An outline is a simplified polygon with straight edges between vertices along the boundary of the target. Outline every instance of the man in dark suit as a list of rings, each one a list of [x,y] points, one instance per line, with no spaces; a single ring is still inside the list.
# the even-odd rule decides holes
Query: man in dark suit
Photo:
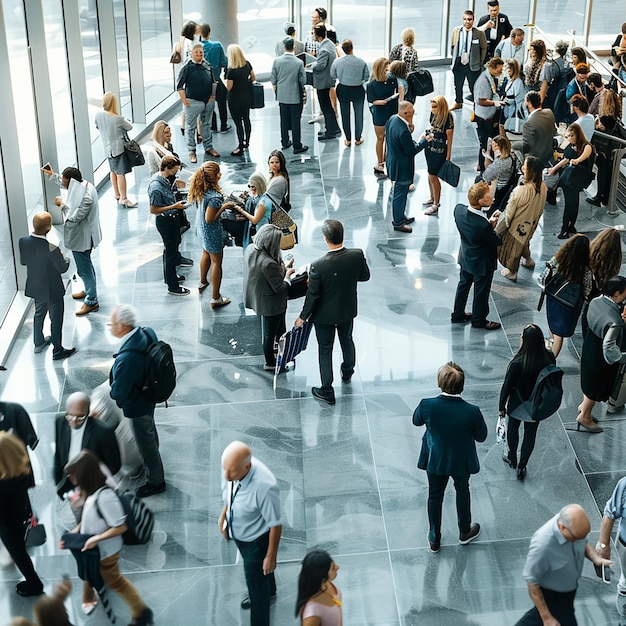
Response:
[[[292,144],[289,138],[289,129],[292,132],[294,155],[308,150],[308,146],[301,144],[301,118],[303,107],[306,81],[304,65],[301,60],[294,56],[294,37],[286,37],[283,42],[284,46],[284,54],[273,61],[270,80],[273,86],[279,106],[280,116],[281,142],[283,149],[289,148]]]
[[[471,522],[471,513],[469,483],[470,475],[478,473],[480,468],[475,445],[475,441],[484,442],[487,436],[487,427],[479,408],[466,402],[460,396],[464,387],[464,373],[460,365],[450,362],[438,369],[437,383],[442,392],[438,397],[423,399],[414,411],[412,423],[416,426],[426,426],[417,468],[426,470],[429,484],[428,511],[430,527],[428,537],[431,552],[438,552],[440,548],[442,507],[445,490],[450,476],[454,481],[459,532],[459,543],[465,546],[480,535],[480,524]]]
[[[468,193],[469,206],[458,204],[454,210],[454,217],[461,239],[458,260],[460,267],[460,277],[456,292],[453,311],[451,317],[452,323],[464,323],[470,321],[473,327],[488,330],[496,330],[502,327],[500,323],[486,320],[490,309],[488,303],[493,275],[497,265],[497,248],[502,242],[484,212],[493,204],[493,196],[487,183],[481,181],[471,187]],[[471,314],[464,311],[472,283],[474,287],[474,296]]]
[[[408,101],[399,102],[398,115],[393,115],[387,122],[385,131],[386,145],[386,162],[388,175],[394,183],[392,202],[392,223],[395,231],[411,233],[412,229],[409,225],[415,221],[414,217],[407,218],[405,214],[406,205],[409,188],[413,181],[415,167],[414,162],[414,156],[424,148],[426,140],[417,143],[412,139],[414,108],[412,103]]]
[[[166,488],[163,465],[159,450],[159,442],[154,419],[155,403],[147,397],[143,390],[146,374],[146,353],[150,345],[158,340],[155,332],[150,327],[140,327],[138,313],[134,307],[123,304],[115,307],[112,312],[110,326],[111,334],[122,341],[109,375],[111,386],[110,395],[122,410],[125,416],[131,419],[136,444],[143,461],[148,481],[135,492],[140,497],[146,497],[164,492]]]
[[[329,219],[323,222],[322,233],[329,249],[327,254],[311,264],[307,293],[302,311],[294,323],[297,328],[306,320],[310,319],[314,322],[318,344],[321,387],[312,387],[312,396],[329,404],[334,404],[332,353],[336,329],[344,358],[341,367],[342,383],[350,383],[356,363],[356,353],[352,336],[353,321],[357,314],[357,282],[369,281],[370,271],[362,250],[358,249],[346,249],[343,244],[344,229],[342,223],[336,220]]]
[[[120,451],[114,431],[93,417],[89,417],[90,409],[90,397],[83,392],[75,392],[68,397],[66,403],[66,414],[56,419],[55,431],[54,477],[57,493],[62,500],[64,494],[74,489],[74,485],[70,482],[64,471],[65,465],[77,455],[80,450],[87,449],[94,453],[103,464],[115,475],[120,469],[121,465]]]
[[[484,33],[477,28],[473,27],[474,21],[474,13],[470,10],[466,10],[463,15],[463,26],[456,27],[453,32],[451,41],[452,71],[454,77],[455,95],[455,103],[449,110],[461,109],[463,100],[463,86],[466,79],[472,96],[475,82],[483,69],[487,48],[487,44]]]
[[[553,156],[553,138],[556,131],[554,113],[549,109],[541,109],[541,95],[536,91],[529,91],[525,97],[525,102],[529,112],[529,116],[522,126],[522,140],[512,142],[512,146],[522,161],[528,156],[534,156],[540,160],[545,168]]]
[[[27,267],[27,277],[25,289],[25,295],[35,300],[35,308],[33,329],[34,341],[34,352],[42,352],[51,342],[53,346],[53,360],[60,360],[70,356],[76,352],[75,348],[64,348],[62,344],[62,331],[65,287],[61,276],[69,267],[70,261],[64,256],[59,247],[47,241],[46,237],[52,226],[51,215],[45,212],[39,212],[33,218],[33,234],[19,239],[20,262]],[[52,335],[44,338],[43,331],[43,321],[49,312]]]
[[[509,37],[513,28],[507,16],[501,13],[498,0],[490,0],[487,2],[489,14],[481,17],[478,23],[478,28],[485,33],[487,44],[487,52],[486,61],[493,57],[497,46],[505,39]]]

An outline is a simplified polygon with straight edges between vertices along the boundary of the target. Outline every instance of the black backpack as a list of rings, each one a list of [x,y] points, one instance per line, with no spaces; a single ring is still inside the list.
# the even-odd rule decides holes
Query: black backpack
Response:
[[[434,91],[432,76],[428,70],[419,67],[418,69],[408,74],[406,78],[408,85],[408,99],[416,100],[415,98],[426,95]]]
[[[528,400],[524,401],[509,414],[520,421],[532,421],[539,422],[551,416],[559,409],[563,395],[562,380],[564,372],[560,368],[551,364],[544,367],[539,373],[531,395]],[[518,396],[520,392],[516,389]]]
[[[145,354],[145,378],[142,391],[146,398],[152,402],[157,403],[166,402],[172,394],[176,386],[176,377],[177,375],[171,346],[165,342],[158,340],[151,343],[145,353],[135,349],[130,349],[127,351]],[[145,333],[149,340],[152,340],[142,327],[141,331]]]
[[[127,529],[122,535],[125,545],[145,545],[151,540],[154,523],[154,514],[137,495],[129,491],[120,494],[116,494],[122,505],[126,518]],[[99,516],[106,522],[100,510],[98,502],[98,497],[96,497],[96,509]]]

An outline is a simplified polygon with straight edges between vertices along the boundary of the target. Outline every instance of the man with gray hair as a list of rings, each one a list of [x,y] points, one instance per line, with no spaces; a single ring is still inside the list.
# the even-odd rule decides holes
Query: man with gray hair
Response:
[[[164,492],[166,488],[163,465],[159,451],[159,442],[154,420],[155,402],[144,393],[144,385],[146,377],[146,354],[150,345],[158,340],[152,328],[139,326],[139,316],[137,310],[130,305],[120,304],[113,309],[110,322],[110,331],[113,336],[122,340],[119,350],[114,356],[115,360],[110,372],[111,396],[122,410],[125,416],[131,419],[136,443],[144,464],[148,482],[137,490],[138,497],[146,497]]]
[[[579,504],[569,504],[537,530],[532,537],[523,575],[527,583],[530,595],[534,605],[516,624],[516,626],[576,626],[574,600],[585,557],[589,559],[596,567],[610,567],[612,562],[602,557],[586,541],[591,528],[588,516]]]

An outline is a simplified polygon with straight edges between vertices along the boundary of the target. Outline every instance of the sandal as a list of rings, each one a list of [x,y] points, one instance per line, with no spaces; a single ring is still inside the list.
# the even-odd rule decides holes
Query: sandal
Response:
[[[432,205],[435,204],[434,199],[431,198],[425,202],[422,203],[422,206],[427,207]]]
[[[363,139],[362,137],[355,141],[355,145],[359,146],[360,145],[364,143],[364,137]]]
[[[517,274],[513,274],[506,268],[505,268],[501,270],[501,275],[506,278],[512,281],[513,282],[517,282]]]
[[[440,205],[441,204],[437,204],[433,203],[424,213],[426,215],[430,216],[434,215],[437,215]]]
[[[350,147],[351,145],[351,141],[349,140],[345,140],[344,143],[346,147]]]
[[[197,157],[195,152],[190,152],[189,155],[189,159],[190,163],[196,164],[197,162]]]
[[[91,602],[86,602],[82,603],[82,612],[87,616],[91,615],[97,606],[98,603],[96,599],[95,601]]]
[[[536,262],[529,257],[528,259],[524,258],[522,258],[521,265],[527,269],[531,269],[535,268]]]
[[[208,282],[206,283],[200,282],[198,285],[198,289],[199,293],[201,293],[207,288],[209,283]]]
[[[216,299],[211,298],[210,305],[212,309],[213,309],[227,305],[231,303],[231,299],[220,296],[220,298]]]

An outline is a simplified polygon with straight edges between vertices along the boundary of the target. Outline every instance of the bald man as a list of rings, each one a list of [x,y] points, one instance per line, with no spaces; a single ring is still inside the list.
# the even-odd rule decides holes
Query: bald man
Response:
[[[61,499],[74,488],[64,472],[65,465],[71,460],[83,449],[87,449],[94,453],[108,468],[113,475],[120,471],[121,463],[120,451],[114,431],[95,418],[89,416],[90,412],[90,399],[88,395],[82,392],[76,392],[67,397],[65,415],[57,418],[55,426],[55,438],[56,446],[54,460],[54,476],[56,484],[57,493]]]
[[[586,538],[590,531],[590,521],[582,507],[576,504],[569,504],[562,508],[560,512],[536,531],[532,538],[523,574],[534,606],[517,622],[516,626],[576,626],[574,600],[585,557],[598,566],[611,566],[612,562],[600,556],[587,542]]]
[[[75,348],[64,348],[62,344],[62,331],[65,287],[61,276],[69,267],[70,261],[63,254],[59,247],[49,242],[46,237],[52,226],[51,215],[45,212],[39,212],[33,218],[33,232],[30,236],[19,238],[20,262],[27,267],[27,279],[25,289],[25,295],[35,300],[35,308],[33,329],[34,349],[35,353],[41,353],[51,342],[53,346],[53,361],[69,357],[76,352]],[[46,338],[43,334],[43,322],[48,313],[50,317],[51,335]]]
[[[245,576],[249,597],[242,600],[241,607],[251,609],[250,626],[270,626],[270,598],[276,596],[276,585],[274,575],[278,548],[282,531],[280,520],[280,495],[276,478],[266,465],[254,457],[249,446],[240,441],[233,441],[223,450],[222,459],[223,474],[222,491],[225,505],[219,518],[218,526],[225,540],[233,539],[243,558]]]

